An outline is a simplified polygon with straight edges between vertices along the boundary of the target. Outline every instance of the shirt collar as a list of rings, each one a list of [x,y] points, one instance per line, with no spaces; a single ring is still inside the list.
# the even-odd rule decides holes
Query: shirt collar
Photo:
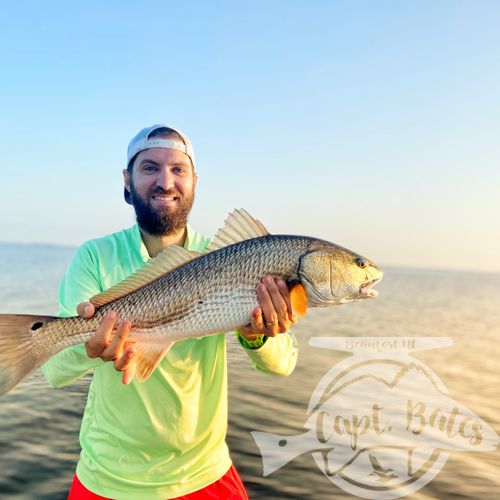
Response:
[[[135,247],[139,249],[139,252],[143,261],[146,262],[151,259],[148,252],[143,240],[141,234],[138,224],[135,224],[132,229],[133,229],[133,242]],[[188,223],[185,229],[187,229],[186,238],[184,244],[184,248],[191,250],[194,243],[194,231]]]

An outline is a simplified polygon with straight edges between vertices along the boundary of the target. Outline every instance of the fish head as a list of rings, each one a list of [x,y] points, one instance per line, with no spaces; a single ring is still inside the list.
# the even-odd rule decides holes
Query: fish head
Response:
[[[310,251],[301,257],[298,274],[307,294],[308,304],[318,307],[324,307],[378,296],[378,291],[371,288],[382,279],[383,272],[369,260],[355,253],[331,243],[328,247]]]

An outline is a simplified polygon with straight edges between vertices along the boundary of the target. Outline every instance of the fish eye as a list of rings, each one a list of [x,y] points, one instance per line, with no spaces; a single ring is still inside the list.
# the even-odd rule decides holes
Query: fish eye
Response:
[[[355,264],[359,267],[363,269],[367,267],[367,263],[363,258],[359,257],[358,257],[354,259]]]

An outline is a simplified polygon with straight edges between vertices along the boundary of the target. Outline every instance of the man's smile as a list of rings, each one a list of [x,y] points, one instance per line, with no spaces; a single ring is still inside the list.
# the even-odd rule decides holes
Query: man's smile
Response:
[[[157,205],[164,206],[168,206],[176,204],[179,200],[179,197],[175,196],[170,196],[159,194],[157,194],[152,196],[152,200],[154,200],[155,201]]]

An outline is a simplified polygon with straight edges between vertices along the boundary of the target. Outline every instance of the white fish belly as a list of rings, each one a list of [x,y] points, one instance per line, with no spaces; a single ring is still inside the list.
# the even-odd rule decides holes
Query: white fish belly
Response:
[[[152,328],[132,329],[131,338],[140,338],[144,340],[150,338],[155,341],[162,340],[168,342],[193,337],[201,337],[207,335],[232,331],[241,326],[251,322],[251,312],[258,304],[255,292],[249,292],[248,288],[243,288],[236,290],[220,291],[197,303],[183,316]]]

